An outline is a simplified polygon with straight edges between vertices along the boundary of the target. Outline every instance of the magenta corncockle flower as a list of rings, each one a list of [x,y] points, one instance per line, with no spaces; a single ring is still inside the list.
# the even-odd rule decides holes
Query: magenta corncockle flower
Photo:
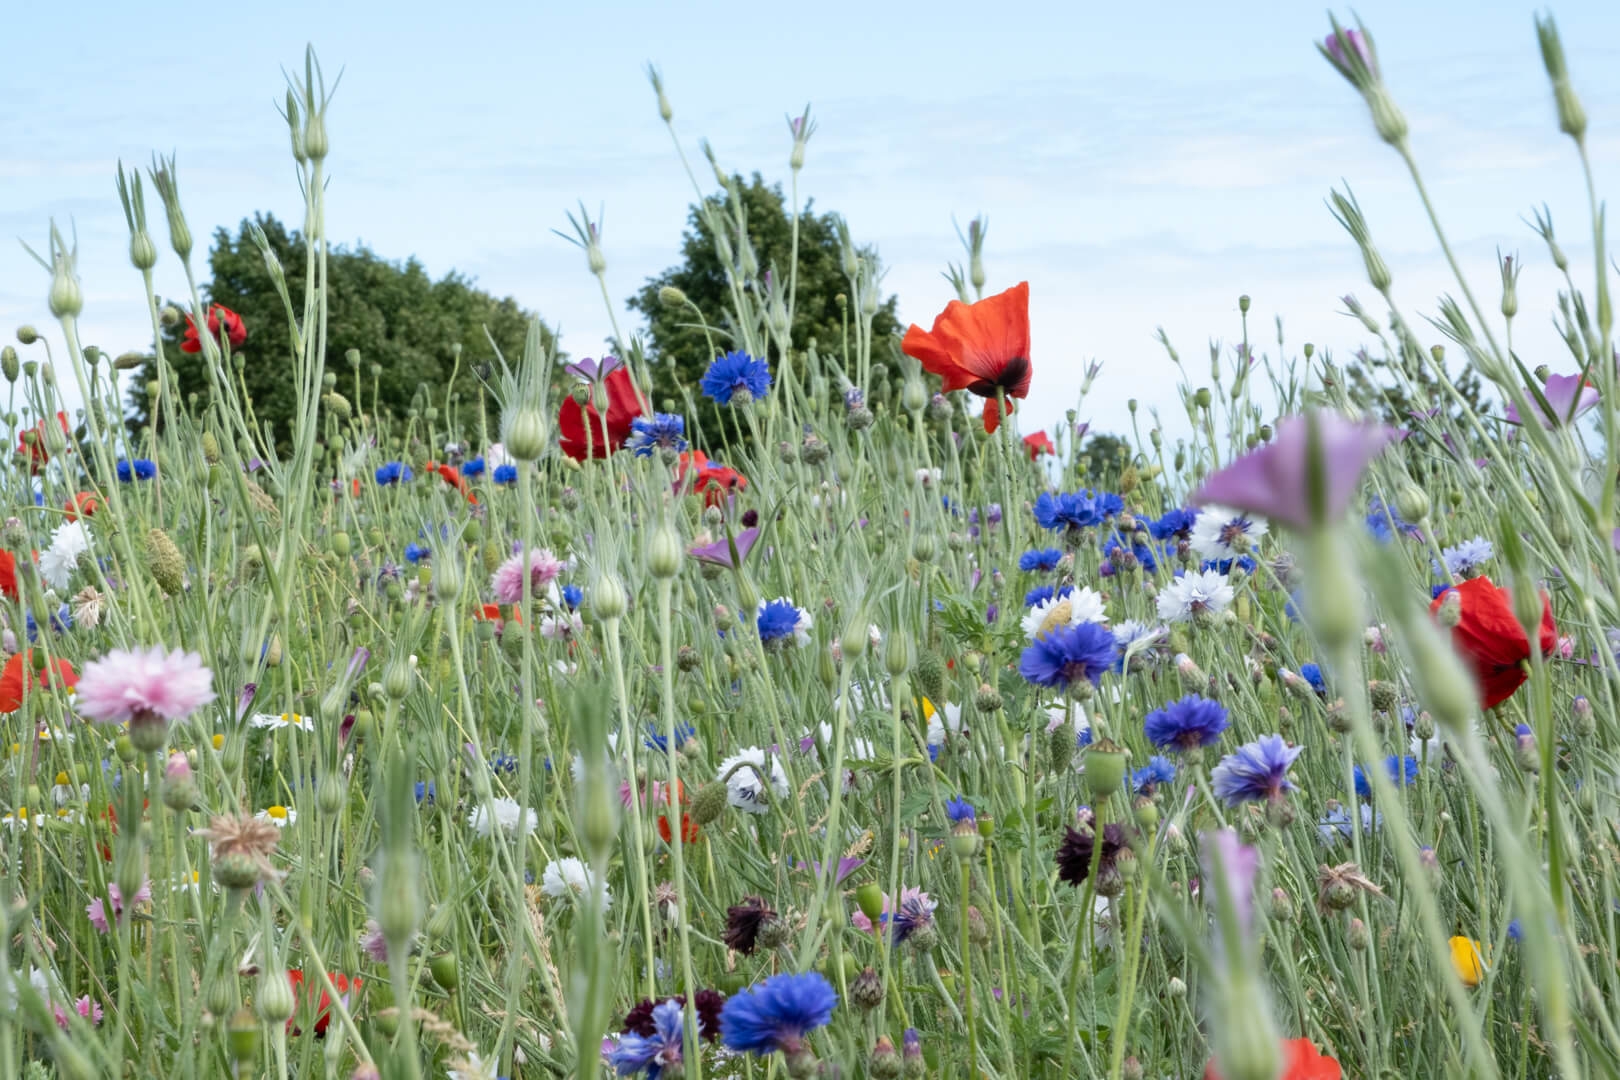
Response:
[[[1252,928],[1254,905],[1254,885],[1258,875],[1260,856],[1258,849],[1242,843],[1234,828],[1225,828],[1202,834],[1201,859],[1205,881],[1221,881],[1223,896],[1218,896],[1213,889],[1209,900],[1213,904],[1230,904],[1236,915],[1239,928],[1246,937]]]
[[[1554,427],[1577,418],[1597,405],[1600,397],[1599,391],[1578,375],[1549,375],[1541,392],[1550,411],[1543,409],[1532,392],[1525,392],[1538,414],[1542,427]],[[1509,423],[1519,424],[1523,422],[1515,406],[1509,403],[1506,410],[1506,418]]]
[[[103,1007],[85,994],[72,1003],[72,1010],[85,1020],[97,1026],[102,1022],[104,1015]],[[62,1005],[53,1003],[52,1007],[56,1024],[63,1030],[69,1029],[70,1015],[67,1008]]]
[[[1329,59],[1348,78],[1353,70],[1352,63],[1345,49],[1345,44],[1349,45],[1363,66],[1372,74],[1377,75],[1376,59],[1369,46],[1365,37],[1358,29],[1341,30],[1327,36],[1324,42],[1324,48],[1329,55]]]
[[[599,382],[614,370],[623,366],[622,360],[609,356],[598,360],[588,358],[565,365],[563,369],[583,380],[593,383]]]
[[[545,548],[526,554],[520,552],[507,559],[492,575],[491,588],[496,601],[503,604],[522,603],[525,565],[529,576],[529,593],[531,598],[542,595],[546,587],[558,578],[565,564]]]
[[[1195,505],[1218,504],[1255,513],[1305,531],[1320,523],[1312,520],[1310,478],[1307,473],[1310,435],[1307,415],[1296,415],[1280,420],[1271,443],[1243,456],[1208,479],[1189,501]],[[1394,438],[1394,430],[1374,422],[1354,422],[1336,412],[1321,410],[1314,413],[1324,472],[1324,487],[1321,510],[1326,521],[1343,515],[1368,463]]]
[[[724,536],[712,543],[694,546],[688,549],[688,555],[698,561],[729,569],[733,568],[730,545],[735,544],[738,563],[745,561],[751,549],[758,539],[760,530],[756,527],[750,527],[738,532],[729,542]]]
[[[85,666],[77,686],[76,710],[91,720],[109,723],[129,722],[153,716],[169,721],[183,719],[215,699],[211,673],[197,654],[155,646],[148,649],[115,650]]]
[[[86,907],[86,913],[90,921],[97,931],[104,934],[110,931],[110,922],[107,917],[106,906],[102,898],[96,897]],[[108,897],[112,903],[114,919],[121,920],[126,908],[120,889],[116,883],[108,883]],[[150,881],[143,883],[133,898],[130,907],[151,901]]]

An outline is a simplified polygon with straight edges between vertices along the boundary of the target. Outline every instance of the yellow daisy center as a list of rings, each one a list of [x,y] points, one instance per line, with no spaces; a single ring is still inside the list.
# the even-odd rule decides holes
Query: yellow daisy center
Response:
[[[222,733],[217,733],[212,736],[212,746],[217,751],[222,750],[226,739]]]
[[[69,784],[70,780],[68,773],[65,771],[60,771],[56,774],[55,781],[56,786],[65,786]]]
[[[266,813],[270,818],[278,820],[286,820],[288,817],[288,811],[286,807],[279,805],[275,805],[267,808]]]

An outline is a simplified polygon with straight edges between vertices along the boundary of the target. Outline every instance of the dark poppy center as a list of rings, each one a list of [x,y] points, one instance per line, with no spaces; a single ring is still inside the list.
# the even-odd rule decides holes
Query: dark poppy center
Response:
[[[1028,377],[1030,369],[1030,360],[1025,357],[1014,357],[1006,362],[994,378],[978,380],[966,387],[970,392],[982,397],[995,398],[997,389],[1011,389],[1016,387]]]

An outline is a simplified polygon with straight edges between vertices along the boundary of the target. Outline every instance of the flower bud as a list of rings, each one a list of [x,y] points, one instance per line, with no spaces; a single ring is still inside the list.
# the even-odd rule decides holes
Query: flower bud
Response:
[[[1407,484],[1401,488],[1396,497],[1396,510],[1403,518],[1415,524],[1420,524],[1427,519],[1430,511],[1430,501],[1426,493],[1414,484]]]
[[[687,302],[687,297],[684,291],[675,286],[667,285],[660,288],[658,292],[658,298],[661,304],[668,308],[678,308],[684,306]]]
[[[292,1017],[296,1006],[290,981],[287,972],[277,963],[268,963],[261,970],[255,995],[255,1010],[259,1018],[269,1025],[283,1024]]]
[[[1087,749],[1084,760],[1084,772],[1088,789],[1096,797],[1105,797],[1120,789],[1123,782],[1126,766],[1126,757],[1124,749],[1105,737]]]
[[[912,660],[910,638],[904,631],[896,630],[889,635],[885,645],[884,653],[885,667],[891,677],[898,678],[910,670]]]
[[[185,754],[177,752],[170,755],[165,767],[162,797],[165,806],[176,812],[183,812],[192,809],[198,797],[198,789],[190,763]]]
[[[342,810],[346,799],[346,787],[343,777],[335,769],[324,773],[317,786],[316,803],[318,811],[325,816],[334,816]]]
[[[647,552],[647,563],[649,572],[657,579],[672,579],[679,571],[683,554],[680,540],[673,527],[666,520],[654,528],[648,541]]]
[[[427,963],[435,984],[447,991],[453,991],[459,986],[459,964],[455,953],[443,952],[431,957]]]
[[[868,1012],[882,1005],[885,995],[885,988],[881,977],[875,969],[868,965],[849,986],[849,997],[851,1002],[864,1012]]]
[[[624,586],[617,576],[611,573],[603,573],[591,582],[590,597],[591,611],[596,619],[604,622],[622,617],[627,608],[627,600]]]
[[[537,409],[530,407],[520,407],[512,419],[509,430],[504,433],[504,445],[513,458],[520,462],[531,462],[538,459],[545,451],[547,443],[547,427],[545,419]]]
[[[716,781],[704,785],[697,790],[693,797],[690,810],[692,821],[701,828],[707,826],[719,818],[728,804],[728,791],[725,783]]]
[[[999,711],[1003,706],[1003,700],[998,688],[989,683],[981,683],[975,694],[975,706],[980,712],[993,713]]]
[[[384,694],[394,701],[403,700],[410,692],[414,684],[414,676],[409,663],[404,655],[400,654],[392,658],[384,670],[382,686]]]
[[[875,924],[881,918],[883,910],[883,896],[880,886],[873,882],[868,882],[858,887],[855,891],[855,897],[857,905],[865,916]]]

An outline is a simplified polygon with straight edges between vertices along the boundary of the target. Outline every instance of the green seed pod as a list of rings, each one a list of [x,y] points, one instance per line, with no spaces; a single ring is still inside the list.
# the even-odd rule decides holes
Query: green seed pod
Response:
[[[921,694],[942,707],[947,697],[947,667],[944,658],[938,653],[932,650],[926,650],[918,654],[913,676],[917,687]]]
[[[333,533],[331,540],[331,551],[342,559],[350,556],[352,548],[351,540],[347,532],[341,530]]]
[[[452,992],[459,986],[459,966],[455,953],[444,952],[432,956],[428,962],[429,970],[436,984],[448,992]]]
[[[184,589],[184,560],[172,539],[162,529],[154,528],[149,531],[147,541],[147,560],[152,577],[166,595],[175,596]]]
[[[691,818],[701,829],[719,818],[728,804],[728,791],[725,782],[715,781],[700,787],[693,797],[691,805]]]
[[[1107,738],[1096,741],[1088,750],[1084,759],[1085,778],[1088,788],[1095,797],[1104,797],[1119,789],[1123,782],[1127,762],[1124,749]]]
[[[244,1008],[237,1011],[228,1022],[226,1029],[226,1048],[232,1059],[240,1065],[257,1059],[259,1052],[260,1034],[260,1023],[252,1011]]]

